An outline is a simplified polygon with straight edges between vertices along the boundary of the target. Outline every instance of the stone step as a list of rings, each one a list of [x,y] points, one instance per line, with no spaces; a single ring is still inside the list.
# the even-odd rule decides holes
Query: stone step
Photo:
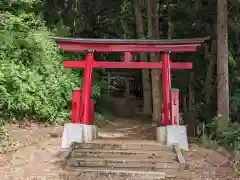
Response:
[[[126,144],[130,144],[135,146],[136,145],[155,146],[161,146],[159,147],[165,146],[164,144],[156,141],[146,140],[125,140],[117,139],[119,140],[111,139],[97,139],[89,143],[94,144],[121,144],[119,145]]]
[[[124,162],[108,161],[110,160],[104,161],[79,161],[75,159],[69,159],[67,163],[68,166],[75,167],[98,167],[117,168],[142,168],[161,169],[172,169],[176,171],[176,173],[179,169],[179,164],[175,162],[168,163],[160,162],[136,162],[138,161],[133,162],[129,161]]]
[[[153,163],[160,162],[177,162],[177,156],[171,153],[171,154],[166,153],[161,156],[155,156],[155,157],[140,155],[142,156],[134,156],[118,155],[112,154],[108,155],[102,154],[102,156],[70,156],[69,159],[72,159],[83,162],[86,161],[90,161],[88,162],[95,161],[103,161],[120,162],[143,162],[141,163],[149,162]]]
[[[89,148],[84,148],[80,149],[74,149],[71,154],[71,156],[80,156],[82,154],[86,154],[90,155],[91,154],[95,154],[96,156],[100,154],[104,154],[106,155],[113,154],[130,155],[142,155],[153,156],[153,157],[157,156],[161,156],[165,154],[166,154],[166,152],[166,151],[149,150],[145,150],[139,149],[141,150],[135,149],[101,149]],[[170,153],[172,151],[168,152],[167,150],[167,153]],[[172,154],[174,154],[173,152]]]
[[[110,176],[113,177],[111,178],[112,180],[115,175],[116,176],[126,177],[123,179],[140,180],[157,180],[164,179],[166,178],[166,174],[162,169],[158,169],[154,171],[150,169],[142,168],[127,168],[129,169],[123,168],[112,168],[94,167],[95,168],[89,167],[73,167],[75,168],[68,167],[65,172],[63,173],[69,177],[72,176],[78,176],[83,174],[84,173],[97,173],[96,177],[98,174]],[[129,177],[131,178],[126,178]]]
[[[143,144],[138,144],[122,143],[123,144],[117,143],[108,144],[100,143],[89,143],[85,144],[75,144],[74,148],[77,149],[109,149],[116,150],[121,149],[132,150],[136,150],[140,149],[143,150],[160,151],[173,151],[173,148],[171,147],[164,146],[160,144],[147,144],[149,145]]]
[[[101,140],[98,139],[90,143],[83,144],[75,143],[72,147],[71,151],[67,157],[66,162],[65,170],[73,173],[90,173],[121,174],[130,175],[132,180],[132,175],[137,180],[160,179],[164,178],[167,176],[174,176],[180,169],[180,164],[178,161],[179,159],[174,147],[168,147],[156,142],[146,141],[131,141],[125,140],[121,141]]]
[[[177,154],[171,153],[147,154],[134,154],[123,152],[118,153],[106,152],[79,152],[73,151],[70,155],[69,157],[81,157],[85,158],[89,157],[100,158],[106,158],[104,159],[115,158],[132,159],[149,159],[157,160],[165,162],[172,161],[172,160],[177,161],[178,159],[176,155]]]

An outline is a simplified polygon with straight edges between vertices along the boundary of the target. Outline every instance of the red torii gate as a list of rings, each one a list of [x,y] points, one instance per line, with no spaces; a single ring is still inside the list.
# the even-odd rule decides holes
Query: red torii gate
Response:
[[[162,79],[163,101],[162,125],[169,125],[178,123],[179,119],[179,114],[178,93],[174,92],[171,92],[171,80],[170,69],[192,69],[192,63],[186,62],[170,62],[170,54],[175,53],[194,52],[206,41],[211,37],[188,39],[155,40],[137,40],[115,39],[94,39],[72,38],[53,37],[62,50],[73,52],[80,52],[85,51],[85,61],[64,61],[64,67],[69,68],[76,68],[78,69],[83,68],[84,72],[82,95],[80,98],[80,91],[73,91],[73,101],[76,101],[76,108],[73,103],[72,116],[72,123],[82,123],[88,125],[92,123],[94,110],[93,104],[90,98],[91,97],[92,79],[92,74],[93,68],[121,68],[152,69],[158,69],[162,68]],[[130,62],[133,52],[161,52],[161,62]],[[101,52],[120,52],[124,53],[124,62],[114,62],[94,61],[94,51]],[[173,119],[174,116],[177,119]]]

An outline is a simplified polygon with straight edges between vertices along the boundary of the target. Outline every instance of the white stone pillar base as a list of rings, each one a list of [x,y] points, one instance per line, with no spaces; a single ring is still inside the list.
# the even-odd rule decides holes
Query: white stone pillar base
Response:
[[[63,132],[61,148],[64,149],[66,149],[70,147],[73,142],[82,143],[86,143],[91,142],[96,139],[98,135],[97,128],[95,125],[88,125],[76,123],[68,123],[64,125],[64,132]]]
[[[163,126],[157,127],[156,131],[156,135],[157,141],[163,143],[167,145],[167,146],[178,145],[179,148],[184,150],[188,151],[188,140],[187,135],[186,126],[182,125],[170,125],[168,126]]]
[[[157,141],[162,143],[166,143],[166,126],[159,126],[161,127],[157,127],[156,130],[156,137]]]

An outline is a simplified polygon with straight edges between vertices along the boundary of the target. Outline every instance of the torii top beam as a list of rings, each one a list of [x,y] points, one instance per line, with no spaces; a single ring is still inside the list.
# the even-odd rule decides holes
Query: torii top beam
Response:
[[[91,49],[100,52],[160,52],[166,50],[176,53],[187,52],[195,52],[197,48],[201,46],[204,42],[209,40],[210,37],[199,38],[185,39],[172,39],[160,40],[138,39],[101,39],[75,38],[53,37],[53,38],[62,49],[66,51],[75,52],[79,52],[83,51],[87,49]]]

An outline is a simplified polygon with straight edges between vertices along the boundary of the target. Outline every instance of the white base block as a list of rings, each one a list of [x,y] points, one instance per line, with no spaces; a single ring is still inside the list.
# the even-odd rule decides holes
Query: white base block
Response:
[[[166,141],[168,146],[177,145],[179,146],[179,148],[187,151],[189,150],[188,145],[188,140],[187,135],[186,126],[182,125],[169,125],[171,126],[166,126],[166,132],[167,136],[166,137]]]
[[[157,127],[156,130],[156,138],[158,142],[165,143],[166,141],[166,127],[164,126],[159,126],[161,127]]]
[[[81,143],[85,143],[90,142],[97,138],[97,127],[94,125],[89,125],[74,123],[68,123],[64,125],[64,132],[63,132],[61,148],[64,149],[66,149],[70,147],[73,142]]]

